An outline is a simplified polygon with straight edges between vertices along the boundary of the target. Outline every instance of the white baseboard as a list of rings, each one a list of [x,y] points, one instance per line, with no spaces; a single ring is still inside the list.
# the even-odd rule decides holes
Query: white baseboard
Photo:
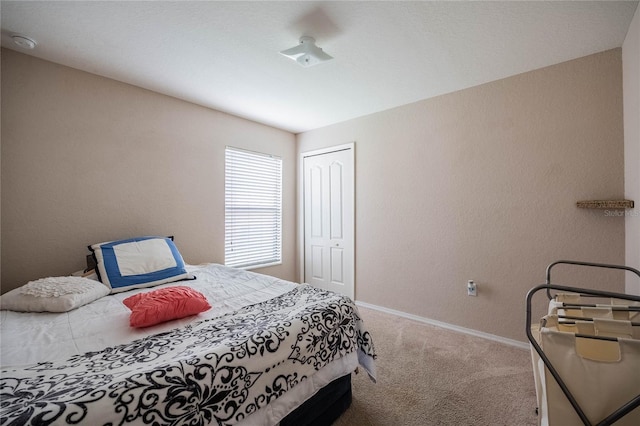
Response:
[[[426,318],[396,310],[371,304],[365,302],[357,301],[355,305],[391,314],[412,320],[447,329],[502,343],[511,346],[526,350],[530,350],[530,347],[528,343],[515,340],[463,327],[458,326],[443,322]]]

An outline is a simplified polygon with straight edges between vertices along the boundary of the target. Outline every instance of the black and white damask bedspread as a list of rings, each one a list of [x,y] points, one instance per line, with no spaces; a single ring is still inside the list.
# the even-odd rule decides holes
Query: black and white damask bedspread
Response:
[[[26,367],[2,369],[0,381],[0,425],[86,424],[91,425],[151,424],[162,425],[232,425],[246,418],[310,376],[329,363],[356,350],[361,363],[373,378],[375,353],[370,334],[365,329],[356,307],[349,298],[301,284],[291,291],[268,301],[245,307],[231,314],[198,322],[185,327],[139,339],[130,343],[72,357],[64,361],[45,362]]]

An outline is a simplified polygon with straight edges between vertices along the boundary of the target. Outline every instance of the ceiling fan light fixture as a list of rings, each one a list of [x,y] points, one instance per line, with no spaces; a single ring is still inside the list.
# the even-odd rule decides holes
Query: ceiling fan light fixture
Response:
[[[304,67],[309,67],[333,59],[333,57],[324,52],[323,49],[316,46],[314,38],[306,36],[300,37],[300,44],[292,48],[287,49],[280,52],[283,55],[295,61],[300,65]]]

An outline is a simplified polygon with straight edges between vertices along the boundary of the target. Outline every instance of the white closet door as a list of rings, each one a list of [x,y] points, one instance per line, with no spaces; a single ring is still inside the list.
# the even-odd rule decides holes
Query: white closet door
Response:
[[[304,254],[305,282],[324,289],[335,291],[354,298],[354,180],[353,147],[336,151],[307,156],[303,155],[304,185]]]

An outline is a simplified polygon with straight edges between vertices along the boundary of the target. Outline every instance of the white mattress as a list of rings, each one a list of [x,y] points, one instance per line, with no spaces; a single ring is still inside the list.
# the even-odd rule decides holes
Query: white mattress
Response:
[[[196,276],[196,280],[167,284],[148,289],[134,290],[108,296],[67,313],[24,313],[9,311],[0,311],[0,363],[2,367],[26,365],[40,362],[66,359],[72,356],[130,342],[139,338],[181,327],[189,323],[224,315],[242,307],[265,301],[288,292],[296,287],[294,283],[262,275],[216,265],[187,266],[188,270]],[[213,308],[199,315],[143,329],[134,329],[129,326],[129,310],[121,301],[134,294],[176,285],[188,285],[203,293]],[[354,352],[332,362],[316,373],[308,380],[302,382],[286,394],[244,420],[242,425],[273,425],[331,381],[352,371],[358,366],[358,355]]]

